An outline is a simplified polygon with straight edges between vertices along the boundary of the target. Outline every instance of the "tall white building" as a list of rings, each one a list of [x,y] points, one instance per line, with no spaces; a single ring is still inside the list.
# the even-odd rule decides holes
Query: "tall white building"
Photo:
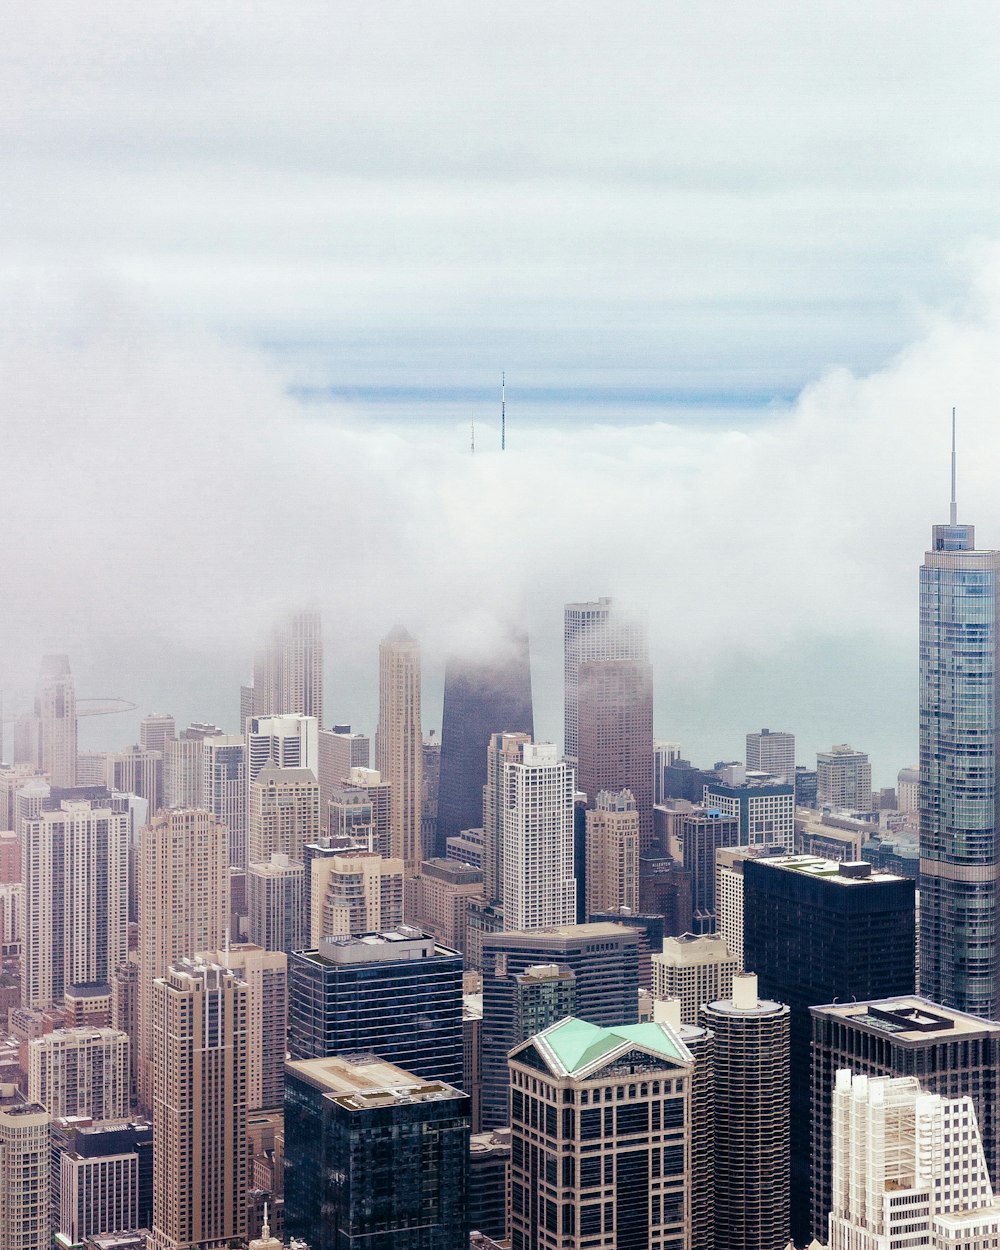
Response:
[[[12,1085],[0,1084],[0,1250],[48,1250],[51,1245],[50,1136],[51,1117],[40,1105],[26,1102]]]
[[[681,757],[681,745],[673,741],[654,741],[654,804],[662,804],[667,797],[665,787],[665,770]]]
[[[916,1077],[874,1078],[841,1070],[836,1073],[832,1113],[833,1204],[829,1222],[829,1250],[881,1250],[925,1246],[933,1250],[983,1250],[1000,1245],[1000,1203],[994,1197],[972,1099],[968,1096],[952,1099],[922,1092]]]
[[[244,870],[248,864],[247,831],[247,807],[248,789],[246,777],[246,742],[243,736],[219,735],[205,738],[202,744],[202,765],[201,798],[198,805],[210,811],[229,831],[229,866]]]
[[[846,744],[832,746],[830,751],[817,753],[817,805],[838,809],[869,811],[872,805],[871,770],[868,755]]]
[[[900,769],[897,776],[897,809],[901,812],[908,813],[916,813],[919,808],[919,797],[920,773],[919,766],[911,766]]]
[[[564,610],[564,732],[566,758],[573,765],[577,764],[579,737],[578,700],[580,666],[588,661],[621,660],[649,661],[645,622],[641,617],[620,611],[607,596],[596,601],[566,604]]]
[[[745,761],[747,770],[771,774],[790,784],[795,784],[795,736],[790,733],[763,728],[759,731],[746,734],[746,757]]]
[[[248,786],[268,763],[281,768],[309,768],[316,776],[318,768],[318,723],[315,717],[300,715],[263,716],[248,719],[246,733],[246,773]]]
[[[73,1116],[88,1117],[98,1121],[116,1119],[128,1116],[130,1087],[130,1045],[128,1035],[115,1029],[79,1027],[60,1029],[28,1041],[28,1098],[39,1104],[54,1118]]]
[[[38,750],[37,765],[49,778],[53,786],[72,787],[76,784],[77,724],[75,689],[68,658],[64,655],[48,655],[43,657],[38,680],[35,705]]]
[[[321,613],[314,611],[298,611],[270,633],[264,646],[255,658],[252,686],[252,714],[258,716],[278,716],[288,714],[299,714],[313,717],[321,724],[323,717],[323,650]]]
[[[40,793],[36,814],[21,820],[23,931],[22,972],[22,1004],[33,1008],[61,1002],[68,986],[98,982],[109,983],[117,966],[125,960],[127,951],[128,861],[130,822],[128,812],[112,808],[113,799],[54,799]]]
[[[519,742],[516,759],[504,758],[501,803],[504,927],[509,930],[535,929],[576,923],[576,884],[574,876],[574,769],[559,757],[555,744]]]

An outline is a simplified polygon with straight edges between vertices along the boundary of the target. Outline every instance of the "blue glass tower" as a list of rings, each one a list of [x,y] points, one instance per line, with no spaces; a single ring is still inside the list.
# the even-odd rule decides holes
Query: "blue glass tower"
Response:
[[[998,879],[1000,872],[997,820],[998,732],[998,621],[1000,605],[1000,551],[975,549],[974,526],[957,524],[953,414],[951,522],[933,527],[932,544],[920,572],[920,992],[933,1001],[980,1016],[996,1018],[998,1006]]]

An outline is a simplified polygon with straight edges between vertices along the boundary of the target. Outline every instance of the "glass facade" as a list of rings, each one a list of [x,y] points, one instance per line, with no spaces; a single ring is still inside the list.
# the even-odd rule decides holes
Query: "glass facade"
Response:
[[[980,1016],[995,1018],[998,1010],[997,879],[1000,872],[996,809],[997,761],[997,630],[1000,553],[973,549],[973,530],[967,526],[938,526],[920,574],[920,734],[921,992],[933,1001]]]
[[[469,1160],[469,1099],[454,1089],[434,1098],[376,1095],[385,1105],[356,1105],[367,1100],[334,1096],[290,1071],[286,1079],[285,1128],[285,1223],[287,1236],[303,1239],[314,1250],[468,1250],[467,1195]]]

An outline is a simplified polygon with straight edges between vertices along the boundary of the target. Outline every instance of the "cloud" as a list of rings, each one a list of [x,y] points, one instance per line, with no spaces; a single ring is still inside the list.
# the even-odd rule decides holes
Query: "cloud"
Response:
[[[998,541],[1000,514],[994,483],[1000,437],[992,412],[1000,376],[1000,264],[986,254],[965,313],[931,318],[922,337],[884,369],[863,378],[838,369],[815,381],[788,410],[749,428],[715,429],[657,421],[644,426],[535,420],[512,409],[507,453],[496,450],[496,430],[481,422],[473,458],[464,421],[385,422],[349,405],[301,404],[258,356],[209,337],[164,328],[139,300],[104,282],[23,294],[21,323],[0,339],[4,464],[0,519],[5,547],[2,633],[7,685],[28,685],[41,651],[145,647],[153,671],[157,652],[197,655],[229,673],[246,668],[256,637],[289,606],[316,600],[325,612],[330,672],[340,716],[352,705],[370,715],[375,645],[397,619],[422,639],[432,691],[449,648],[495,619],[518,617],[532,633],[542,732],[559,734],[561,605],[608,592],[647,610],[661,703],[660,731],[684,735],[669,703],[695,716],[695,742],[732,736],[733,709],[697,705],[698,695],[718,701],[717,677],[736,661],[769,673],[759,703],[772,705],[781,662],[828,638],[843,658],[843,639],[915,657],[915,571],[933,523],[947,516],[949,407],[960,412],[960,515],[978,522],[981,545]],[[168,660],[145,678],[166,704],[199,702],[189,675]],[[818,666],[806,693],[818,723],[832,682],[851,688],[855,677]],[[214,692],[198,714],[228,723],[233,717]],[[899,702],[898,674],[893,672],[884,697]],[[851,731],[863,736],[866,717],[860,704]]]

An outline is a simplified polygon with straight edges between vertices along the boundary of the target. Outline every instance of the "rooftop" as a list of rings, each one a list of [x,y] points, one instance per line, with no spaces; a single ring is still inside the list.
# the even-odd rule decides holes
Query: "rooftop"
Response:
[[[814,1006],[810,1010],[812,1014],[842,1019],[868,1031],[890,1034],[904,1042],[917,1042],[936,1037],[964,1037],[986,1033],[1000,1035],[1000,1022],[986,1020],[933,1002],[918,995],[904,995],[887,999]]]
[[[895,874],[874,871],[871,865],[863,861],[849,862],[839,862],[812,855],[794,855],[764,857],[757,861],[767,866],[797,873],[847,886],[854,886],[908,880]]]
[[[692,1056],[676,1035],[665,1025],[651,1022],[610,1028],[601,1027],[575,1017],[568,1017],[544,1029],[531,1040],[547,1059],[557,1074],[576,1076],[622,1052],[636,1047],[673,1062],[692,1063]]]
[[[370,1053],[356,1053],[303,1061],[288,1061],[286,1071],[314,1086],[347,1110],[361,1111],[402,1104],[462,1097],[461,1091],[441,1081],[425,1081],[411,1073]]]

